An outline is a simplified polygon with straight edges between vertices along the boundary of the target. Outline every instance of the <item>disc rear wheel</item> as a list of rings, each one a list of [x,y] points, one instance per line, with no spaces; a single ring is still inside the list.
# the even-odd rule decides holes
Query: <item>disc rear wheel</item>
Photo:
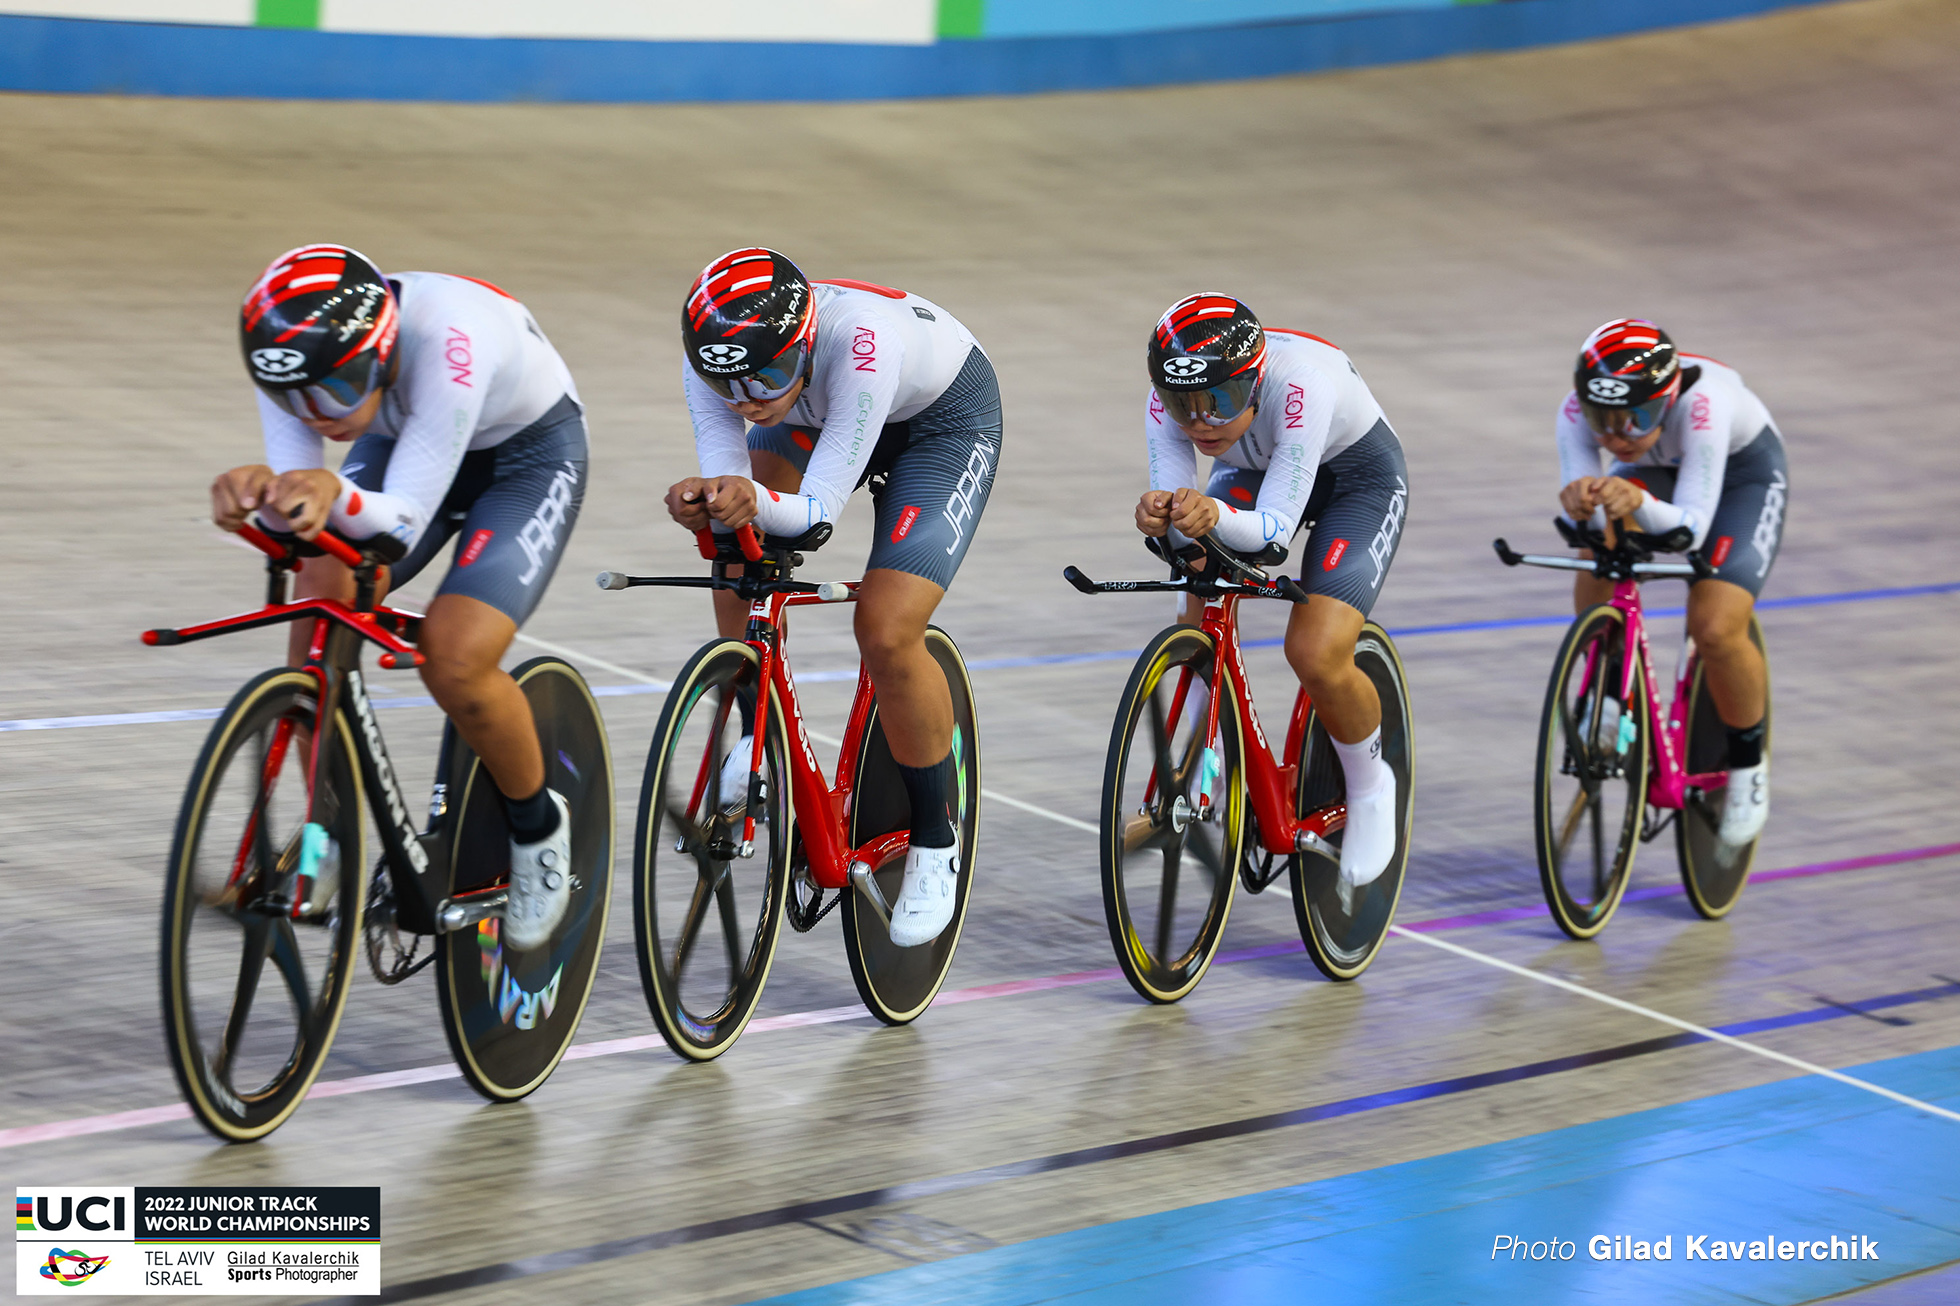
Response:
[[[1718,919],[1731,911],[1747,882],[1760,838],[1738,848],[1723,844],[1718,835],[1726,788],[1690,791],[1677,822],[1677,854],[1687,895],[1696,912],[1707,919]],[[1726,729],[1707,690],[1704,666],[1697,660],[1691,683],[1687,716],[1686,765],[1690,774],[1728,771]],[[1752,614],[1749,637],[1768,662],[1761,628]],[[1768,688],[1766,679],[1763,754],[1765,762],[1770,754]]]
[[[1554,920],[1573,939],[1593,938],[1604,928],[1623,896],[1640,841],[1648,779],[1651,743],[1645,676],[1636,664],[1623,700],[1627,652],[1625,618],[1619,610],[1602,604],[1582,613],[1570,627],[1558,653],[1541,715],[1535,793],[1536,848],[1542,886]]]
[[[887,926],[861,894],[846,889],[841,911],[848,960],[859,995],[870,1012],[887,1025],[907,1024],[923,1013],[942,986],[953,959],[970,900],[977,857],[980,773],[976,710],[970,681],[959,649],[943,630],[928,626],[925,646],[947,681],[953,706],[953,790],[948,796],[958,843],[957,878],[953,918],[934,940],[909,948],[893,944]],[[874,704],[860,751],[849,825],[852,847],[859,847],[882,834],[911,827],[911,806]],[[896,901],[903,883],[904,858],[900,856],[873,873],[886,904]]]
[[[436,964],[442,1023],[458,1065],[473,1088],[492,1101],[516,1100],[539,1088],[570,1046],[590,997],[608,919],[615,846],[615,800],[609,744],[595,700],[580,673],[560,659],[540,656],[522,664],[511,673],[530,705],[542,750],[546,786],[565,798],[571,819],[571,892],[566,916],[542,946],[522,951],[504,943],[498,917],[436,938]],[[486,767],[452,729],[445,736],[450,753],[451,895],[459,896],[493,887],[510,876],[510,834],[503,798]]]
[[[1102,881],[1106,919],[1119,964],[1136,993],[1155,1003],[1176,1002],[1196,987],[1221,945],[1245,835],[1245,801],[1238,719],[1230,695],[1220,704],[1216,747],[1205,748],[1204,729],[1214,654],[1211,638],[1195,626],[1177,625],[1159,633],[1138,658],[1117,709],[1105,770],[1101,827]],[[1208,819],[1200,819],[1199,794],[1209,793]]]
[[[1311,850],[1294,854],[1291,870],[1296,921],[1312,962],[1328,978],[1347,981],[1360,975],[1374,959],[1387,936],[1405,879],[1411,839],[1415,772],[1412,721],[1404,670],[1392,641],[1380,626],[1365,623],[1355,649],[1355,664],[1375,687],[1381,706],[1381,757],[1396,779],[1396,848],[1383,874],[1351,896],[1342,893],[1339,883],[1340,830],[1327,837],[1333,858]],[[1297,814],[1303,816],[1345,799],[1345,774],[1317,712],[1310,712],[1298,765]]]

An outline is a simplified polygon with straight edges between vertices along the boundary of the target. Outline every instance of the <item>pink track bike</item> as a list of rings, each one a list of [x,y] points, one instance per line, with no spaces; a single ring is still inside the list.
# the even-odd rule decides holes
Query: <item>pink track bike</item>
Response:
[[[1708,578],[1714,571],[1698,554],[1688,553],[1684,562],[1654,562],[1655,553],[1683,551],[1692,537],[1684,526],[1664,536],[1579,527],[1554,519],[1567,543],[1592,552],[1592,559],[1517,554],[1500,538],[1493,545],[1503,563],[1588,572],[1615,583],[1614,598],[1577,616],[1558,652],[1543,708],[1537,753],[1536,820],[1537,859],[1546,898],[1558,926],[1575,939],[1593,938],[1604,928],[1624,895],[1637,848],[1674,824],[1679,865],[1689,900],[1700,915],[1713,920],[1731,911],[1748,879],[1757,843],[1730,847],[1716,837],[1727,783],[1726,737],[1691,640],[1684,640],[1672,702],[1663,704],[1657,693],[1639,585],[1652,577]],[[1752,616],[1749,637],[1763,649],[1762,631]]]

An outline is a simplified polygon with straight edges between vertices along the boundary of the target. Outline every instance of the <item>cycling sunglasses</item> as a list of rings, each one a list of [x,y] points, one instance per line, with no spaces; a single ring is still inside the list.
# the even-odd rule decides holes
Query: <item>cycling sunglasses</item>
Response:
[[[1675,396],[1670,393],[1657,396],[1641,404],[1611,407],[1598,406],[1582,398],[1581,406],[1589,426],[1598,437],[1642,438],[1654,431],[1665,417]]]
[[[379,363],[373,351],[364,351],[361,355],[316,381],[303,386],[277,389],[262,386],[263,391],[278,405],[302,420],[339,420],[354,413],[383,383],[387,368]]]
[[[1154,389],[1170,420],[1181,426],[1192,427],[1201,424],[1216,427],[1228,425],[1239,417],[1251,404],[1257,387],[1258,375],[1256,371],[1248,371],[1211,387],[1191,390],[1172,390],[1159,386]]]
[[[793,342],[760,368],[740,377],[711,376],[696,371],[703,381],[724,400],[733,403],[769,402],[783,397],[807,374],[811,347],[806,339]]]

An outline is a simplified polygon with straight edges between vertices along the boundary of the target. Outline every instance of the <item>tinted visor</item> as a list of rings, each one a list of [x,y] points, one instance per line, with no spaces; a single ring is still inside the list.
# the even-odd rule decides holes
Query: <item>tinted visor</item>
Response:
[[[302,420],[335,420],[346,417],[359,408],[381,384],[385,371],[373,350],[367,350],[319,380],[306,386],[277,389],[262,387],[265,393],[276,403]]]
[[[1200,425],[1223,426],[1238,418],[1251,403],[1258,379],[1257,370],[1248,370],[1217,385],[1196,390],[1172,390],[1157,386],[1155,391],[1167,414],[1174,423],[1187,428]]]
[[[697,370],[697,374],[714,392],[727,401],[735,403],[772,401],[781,398],[805,375],[810,354],[809,342],[800,340],[791,343],[766,364],[744,375],[736,377],[707,375]]]
[[[1601,406],[1582,398],[1581,407],[1590,428],[1599,436],[1638,437],[1652,432],[1664,418],[1674,397],[1672,391],[1655,396],[1643,403],[1623,406]]]

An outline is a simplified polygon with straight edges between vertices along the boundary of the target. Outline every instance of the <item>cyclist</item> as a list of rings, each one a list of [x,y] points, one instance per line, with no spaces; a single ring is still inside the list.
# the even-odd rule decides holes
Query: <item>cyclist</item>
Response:
[[[499,661],[549,584],[581,505],[586,482],[587,440],[582,406],[567,368],[521,303],[485,281],[425,271],[384,276],[365,256],[341,245],[310,245],[279,255],[249,291],[241,306],[241,343],[248,372],[256,384],[268,463],[234,467],[212,483],[213,518],[233,532],[256,510],[270,525],[311,540],[327,525],[355,540],[394,535],[408,553],[385,573],[381,589],[400,586],[418,574],[453,535],[458,547],[418,634],[424,684],[489,770],[504,799],[512,836],[511,894],[501,928],[504,942],[522,950],[547,942],[569,902],[570,818],[565,798],[545,788],[543,760],[529,703]],[[299,596],[353,599],[353,576],[345,565],[326,557],[309,559],[296,581]],[[338,473],[323,467],[324,441],[353,442]],[[308,632],[295,624],[290,649],[295,665],[304,659]]]
[[[1381,876],[1396,850],[1396,783],[1381,755],[1380,702],[1375,686],[1354,664],[1353,649],[1399,546],[1407,509],[1407,473],[1401,443],[1347,355],[1331,343],[1303,332],[1264,328],[1245,303],[1207,292],[1180,300],[1161,317],[1147,346],[1151,387],[1144,419],[1152,485],[1135,508],[1138,530],[1180,546],[1207,534],[1234,551],[1254,552],[1312,527],[1300,579],[1309,601],[1292,609],[1285,638],[1285,653],[1325,725],[1344,769],[1347,812],[1339,873],[1344,897]],[[1213,459],[1210,477],[1200,492],[1195,455],[1201,451]],[[1201,607],[1194,597],[1182,617],[1195,624]]]
[[[943,675],[924,645],[925,628],[969,548],[992,487],[1003,437],[1000,398],[992,364],[970,332],[946,310],[916,295],[856,281],[810,282],[787,257],[770,249],[745,247],[710,262],[689,289],[682,311],[683,379],[702,474],[673,484],[665,500],[673,519],[687,528],[756,526],[771,535],[794,537],[839,516],[851,491],[869,481],[877,517],[854,619],[855,637],[878,694],[880,718],[911,803],[912,825],[902,889],[891,910],[890,938],[902,948],[927,943],[941,934],[954,913],[958,848],[947,800],[952,786],[953,703]],[[719,633],[740,638],[747,608],[737,595],[714,593]],[[746,802],[747,743],[730,754],[723,790]]]
[[[1562,506],[1570,520],[1631,519],[1637,530],[1658,534],[1686,525],[1716,576],[1690,584],[1686,624],[1705,667],[1710,694],[1727,729],[1729,776],[1719,831],[1720,840],[1735,847],[1755,840],[1766,824],[1769,796],[1766,760],[1767,667],[1749,634],[1754,605],[1780,546],[1788,488],[1785,446],[1766,407],[1733,369],[1706,357],[1680,354],[1664,330],[1641,319],[1617,319],[1600,326],[1584,341],[1575,369],[1573,391],[1562,402],[1557,422]],[[1611,600],[1613,584],[1581,572],[1575,579],[1574,604],[1579,611]]]

